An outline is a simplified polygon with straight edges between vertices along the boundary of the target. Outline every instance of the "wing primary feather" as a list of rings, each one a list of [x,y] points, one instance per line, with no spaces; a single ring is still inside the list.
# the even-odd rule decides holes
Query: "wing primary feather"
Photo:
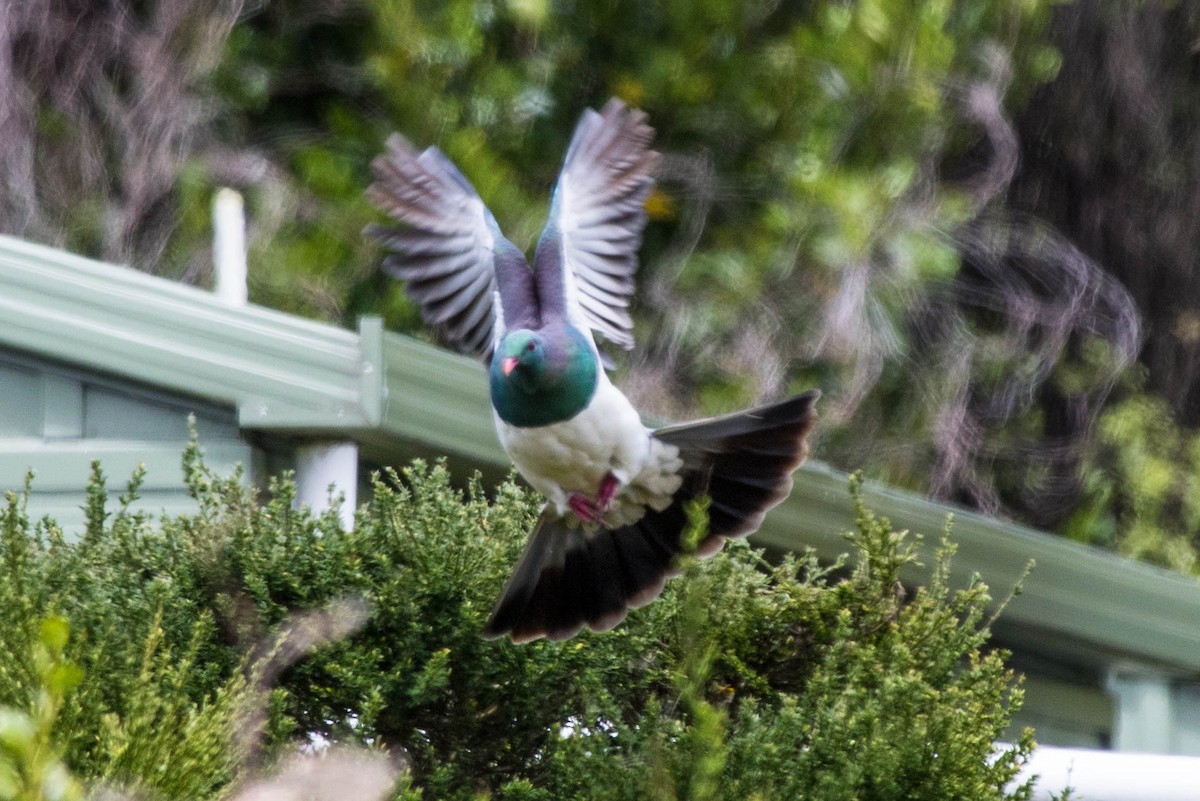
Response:
[[[576,127],[552,201],[550,218],[537,247],[534,262],[542,314],[557,314],[580,327],[595,330],[612,343],[626,349],[633,347],[633,324],[628,310],[634,291],[633,276],[637,267],[637,253],[646,223],[645,200],[651,190],[659,156],[649,148],[653,135],[645,114],[613,98],[600,111],[586,110]]]
[[[522,325],[538,322],[538,313],[532,274],[522,253],[503,236],[493,216],[462,172],[436,146],[419,151],[397,133],[388,138],[385,152],[371,162],[375,180],[366,193],[376,207],[397,222],[398,226],[369,225],[364,232],[391,252],[383,261],[384,272],[404,282],[406,291],[441,338],[463,351],[490,359],[495,332],[505,330],[504,314]]]

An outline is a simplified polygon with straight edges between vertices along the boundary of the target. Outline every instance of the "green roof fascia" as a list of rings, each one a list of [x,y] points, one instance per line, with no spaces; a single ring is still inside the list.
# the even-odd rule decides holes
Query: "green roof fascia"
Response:
[[[954,516],[950,540],[955,548],[949,576],[954,586],[965,586],[978,578],[987,583],[995,599],[1004,600],[1032,562],[1033,567],[993,628],[1018,631],[1023,643],[1046,652],[1087,656],[1091,662],[1160,670],[1173,675],[1197,677],[1200,667],[1200,580],[1014,523],[946,505],[869,480],[864,483],[864,502],[877,516],[889,518],[894,528],[922,534],[921,564],[909,568],[905,580],[927,581],[948,516]],[[854,526],[854,514],[848,490],[849,475],[818,462],[809,462],[797,472],[792,495],[770,514],[754,540],[760,545],[789,551],[812,547],[821,557],[831,558],[848,550],[848,542],[839,534]]]
[[[235,407],[241,428],[356,439],[380,459],[399,449],[446,451],[485,466],[500,464],[504,456],[494,436],[486,394],[480,394],[484,373],[476,361],[384,331],[379,318],[363,318],[358,333],[253,305],[229,306],[207,291],[10,237],[0,238],[0,345],[66,364],[80,365],[132,381]]]
[[[252,305],[230,306],[207,291],[10,237],[0,236],[0,345],[63,363],[80,365],[140,383],[232,406],[242,428],[358,440],[372,457],[383,461],[396,452],[447,452],[484,467],[499,466],[504,458],[493,431],[486,394],[482,394],[483,371],[476,361],[385,331],[379,318],[362,318],[357,332]]]
[[[243,427],[378,426],[382,402],[378,377],[364,370],[360,337],[353,332],[256,306],[229,306],[206,291],[21,240],[0,235],[0,344],[55,360],[78,364],[157,387],[236,406]]]
[[[457,456],[477,467],[505,472],[512,466],[500,445],[495,432],[485,370],[479,361],[400,335],[383,331],[379,320],[368,318],[361,321],[360,328],[365,338],[379,334],[385,399],[380,431],[391,438],[419,447],[421,453]]]

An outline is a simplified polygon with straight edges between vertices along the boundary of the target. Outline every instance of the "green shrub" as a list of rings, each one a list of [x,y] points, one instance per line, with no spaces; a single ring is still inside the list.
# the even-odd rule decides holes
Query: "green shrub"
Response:
[[[420,463],[379,479],[352,532],[342,532],[336,515],[293,510],[294,488],[281,479],[260,504],[239,480],[211,475],[193,447],[184,458],[188,484],[200,507],[195,515],[155,520],[128,510],[140,477],[110,513],[98,469],[89,491],[89,525],[81,538],[69,540],[49,521],[30,522],[15,494],[0,519],[0,706],[32,710],[41,691],[36,655],[42,619],[59,615],[71,628],[62,658],[81,669],[79,685],[66,695],[52,732],[64,762],[82,781],[150,791],[152,797],[202,799],[228,794],[317,733],[337,744],[385,751],[406,771],[397,797],[433,799],[1025,798],[1028,788],[1009,786],[1032,746],[1031,733],[997,756],[994,746],[1021,700],[1001,653],[985,653],[987,590],[980,584],[952,592],[946,585],[946,546],[930,584],[906,599],[897,572],[914,557],[911,542],[859,506],[857,530],[849,535],[855,566],[823,567],[809,554],[790,555],[774,564],[740,541],[709,560],[688,563],[660,598],[610,633],[522,646],[482,640],[478,634],[534,516],[535,499],[510,481],[487,498],[477,480],[461,492],[444,466]]]
[[[141,477],[137,475],[114,515],[106,517],[102,475],[96,467],[89,490],[89,523],[82,537],[69,541],[51,520],[32,523],[25,514],[24,497],[9,493],[7,507],[0,515],[0,566],[5,576],[0,590],[0,707],[32,711],[43,727],[51,722],[35,711],[47,704],[47,695],[56,698],[55,740],[69,766],[86,779],[119,786],[136,785],[152,789],[159,798],[186,799],[211,797],[234,777],[236,742],[230,737],[248,694],[233,651],[218,644],[212,613],[190,596],[189,560],[178,550],[182,544],[154,528],[148,518],[127,511]],[[61,642],[49,649],[54,660],[67,659],[80,676],[68,684],[45,675],[47,620],[61,622]]]
[[[1062,527],[1063,532],[1074,539],[1115,549],[1131,557],[1186,573],[1200,574],[1200,452],[1200,433],[1176,423],[1166,400],[1152,393],[1138,390],[1136,381],[1127,398],[1107,408],[1098,418],[1095,437],[1088,443],[1082,475],[1081,502]]]

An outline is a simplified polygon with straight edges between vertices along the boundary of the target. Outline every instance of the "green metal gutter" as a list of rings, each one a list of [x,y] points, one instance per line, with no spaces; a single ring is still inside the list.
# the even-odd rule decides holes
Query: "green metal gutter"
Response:
[[[379,319],[367,319],[359,322],[363,339],[379,336],[384,399],[380,428],[393,442],[418,446],[422,454],[443,454],[458,457],[477,467],[508,470],[510,465],[496,438],[484,366],[475,360],[396,334],[383,331]],[[364,452],[371,451],[368,443]]]
[[[405,447],[446,452],[486,466],[500,463],[504,456],[493,433],[488,400],[481,392],[483,371],[474,361],[385,331],[377,318],[364,318],[356,332],[251,305],[233,308],[208,292],[13,238],[0,236],[0,345],[68,364],[80,365],[144,384],[235,407],[242,429],[357,439],[370,457],[379,459]]]
[[[1200,675],[1200,581],[1024,526],[926,500],[922,497],[872,482],[865,483],[865,502],[877,515],[889,518],[895,527],[924,535],[923,568],[910,571],[909,578],[919,582],[928,573],[948,515],[953,515],[952,542],[957,546],[950,577],[960,587],[979,575],[999,600],[1005,597],[1031,561],[1036,564],[1006,608],[996,629],[1019,629],[1022,642],[1049,651],[1108,656],[1107,664],[1126,662],[1186,676]],[[827,559],[847,549],[837,532],[849,530],[854,521],[848,494],[848,475],[823,464],[810,462],[798,471],[792,495],[770,517],[754,540],[764,546],[787,549],[811,547]]]
[[[6,237],[0,237],[0,345],[232,406],[243,429],[357,440],[365,459],[393,465],[415,455],[449,454],[459,464],[500,472],[508,465],[493,432],[484,371],[477,362],[384,330],[377,319],[363,319],[357,333],[257,307],[227,307],[204,291]],[[1033,560],[1038,564],[1004,614],[1001,624],[1049,650],[1101,655],[1111,662],[1124,660],[1186,676],[1200,676],[1200,582],[1034,530],[931,502],[914,495],[868,482],[865,496],[870,507],[899,527],[926,534],[925,567],[913,570],[908,579],[922,581],[948,514],[955,514],[953,580],[962,586],[978,574],[1002,597]],[[847,475],[814,461],[798,471],[792,496],[769,516],[755,542],[776,549],[812,548],[828,559],[848,550],[840,534],[853,525]]]
[[[379,413],[363,403],[365,382],[360,339],[355,333],[254,306],[229,307],[207,292],[12,238],[0,236],[0,344],[134,379],[143,383],[237,406],[244,426],[281,427],[377,425]]]

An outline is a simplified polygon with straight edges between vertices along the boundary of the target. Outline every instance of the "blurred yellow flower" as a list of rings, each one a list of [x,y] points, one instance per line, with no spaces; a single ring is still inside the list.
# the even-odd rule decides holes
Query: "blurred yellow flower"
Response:
[[[646,199],[644,206],[648,217],[653,220],[670,220],[675,218],[677,214],[677,205],[675,199],[657,187],[655,187]]]

